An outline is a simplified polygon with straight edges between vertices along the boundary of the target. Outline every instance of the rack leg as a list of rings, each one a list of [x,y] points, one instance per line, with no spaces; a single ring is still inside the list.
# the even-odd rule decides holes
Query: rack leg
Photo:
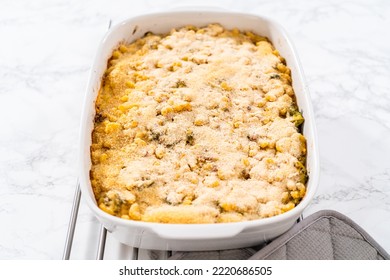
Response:
[[[100,234],[99,240],[97,253],[96,258],[98,260],[103,260],[104,256],[105,246],[106,242],[107,230],[103,225],[101,225]]]
[[[69,224],[65,243],[65,247],[63,255],[63,260],[69,260],[74,236],[77,218],[79,209],[80,203],[81,194],[79,181],[77,179],[77,185],[74,197],[71,214],[70,220]]]

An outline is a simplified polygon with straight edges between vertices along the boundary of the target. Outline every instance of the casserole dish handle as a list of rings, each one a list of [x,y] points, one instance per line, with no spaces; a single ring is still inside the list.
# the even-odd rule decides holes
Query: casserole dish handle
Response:
[[[198,5],[200,6],[195,5],[191,6],[182,5],[178,4],[180,5],[173,5],[167,10],[170,11],[195,11],[200,12],[205,11],[210,12],[215,11],[213,12],[229,11],[229,10],[223,7],[217,6],[211,5],[213,6],[206,6]]]
[[[243,231],[244,227],[245,226],[237,225],[233,227],[230,225],[221,225],[217,227],[210,228],[207,224],[203,225],[196,225],[195,227],[192,225],[176,225],[172,224],[168,226],[162,225],[161,227],[157,227],[151,228],[155,233],[161,237],[167,239],[205,239],[224,238],[228,238],[233,237]]]

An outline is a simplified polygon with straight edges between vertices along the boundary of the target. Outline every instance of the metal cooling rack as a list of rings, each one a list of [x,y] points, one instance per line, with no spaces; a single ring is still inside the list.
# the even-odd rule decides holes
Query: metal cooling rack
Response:
[[[115,251],[113,247],[117,246],[119,248],[116,248],[119,253],[121,259],[131,259],[133,260],[144,259],[142,260],[149,259],[155,260],[160,259],[160,260],[167,259],[174,253],[170,251],[146,250],[128,246],[118,242],[114,239],[103,225],[100,225],[100,231],[97,244],[96,256],[96,260],[101,260],[105,259],[105,255],[106,249],[110,249]],[[81,195],[80,184],[78,180],[74,198],[68,228],[63,256],[63,260],[69,260],[71,256],[76,227],[77,220],[79,215],[79,211],[81,199]],[[303,218],[302,214],[297,221],[298,224]],[[114,256],[115,259],[119,256]]]
[[[118,258],[118,254],[120,259],[129,259],[136,260],[141,259],[145,260],[168,259],[172,255],[172,251],[168,251],[150,250],[140,249],[122,244],[116,241],[110,234],[104,226],[100,224],[100,231],[96,248],[97,248],[95,260],[101,260],[105,259],[105,253],[107,248],[113,251],[117,251],[114,256],[109,256],[110,259],[114,258]],[[79,211],[81,200],[81,195],[80,184],[78,180],[74,196],[68,229],[65,242],[65,246],[62,259],[65,260],[70,260],[71,256],[71,252],[73,247],[73,242],[75,235],[77,220],[79,216]],[[113,255],[113,252],[110,253]],[[116,247],[118,248],[111,248]]]

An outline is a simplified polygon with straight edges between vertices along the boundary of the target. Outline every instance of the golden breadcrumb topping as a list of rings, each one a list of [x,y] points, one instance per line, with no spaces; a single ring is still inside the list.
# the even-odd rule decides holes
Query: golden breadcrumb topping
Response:
[[[306,143],[300,129],[303,119],[296,105],[290,72],[284,60],[266,38],[249,32],[243,32],[236,29],[226,31],[220,24],[211,24],[203,28],[189,26],[172,31],[167,35],[157,35],[150,33],[130,44],[122,44],[112,53],[96,103],[96,113],[92,138],[91,154],[92,164],[90,176],[94,192],[100,208],[110,214],[126,219],[165,223],[212,223],[245,221],[278,215],[295,207],[305,195],[306,171],[305,167]]]

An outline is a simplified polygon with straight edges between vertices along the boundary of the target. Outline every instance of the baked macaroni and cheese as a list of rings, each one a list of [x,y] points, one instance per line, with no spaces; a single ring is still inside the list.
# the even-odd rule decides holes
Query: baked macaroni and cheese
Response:
[[[306,141],[299,128],[304,120],[297,107],[289,69],[280,54],[265,37],[235,29],[227,31],[219,24],[211,24],[203,28],[189,26],[172,31],[167,35],[157,35],[150,33],[130,44],[122,44],[112,53],[97,99],[91,150],[92,165],[90,177],[95,196],[101,209],[110,214],[126,219],[165,223],[215,223],[244,221],[274,216],[293,209],[305,195],[306,171],[305,167]]]

